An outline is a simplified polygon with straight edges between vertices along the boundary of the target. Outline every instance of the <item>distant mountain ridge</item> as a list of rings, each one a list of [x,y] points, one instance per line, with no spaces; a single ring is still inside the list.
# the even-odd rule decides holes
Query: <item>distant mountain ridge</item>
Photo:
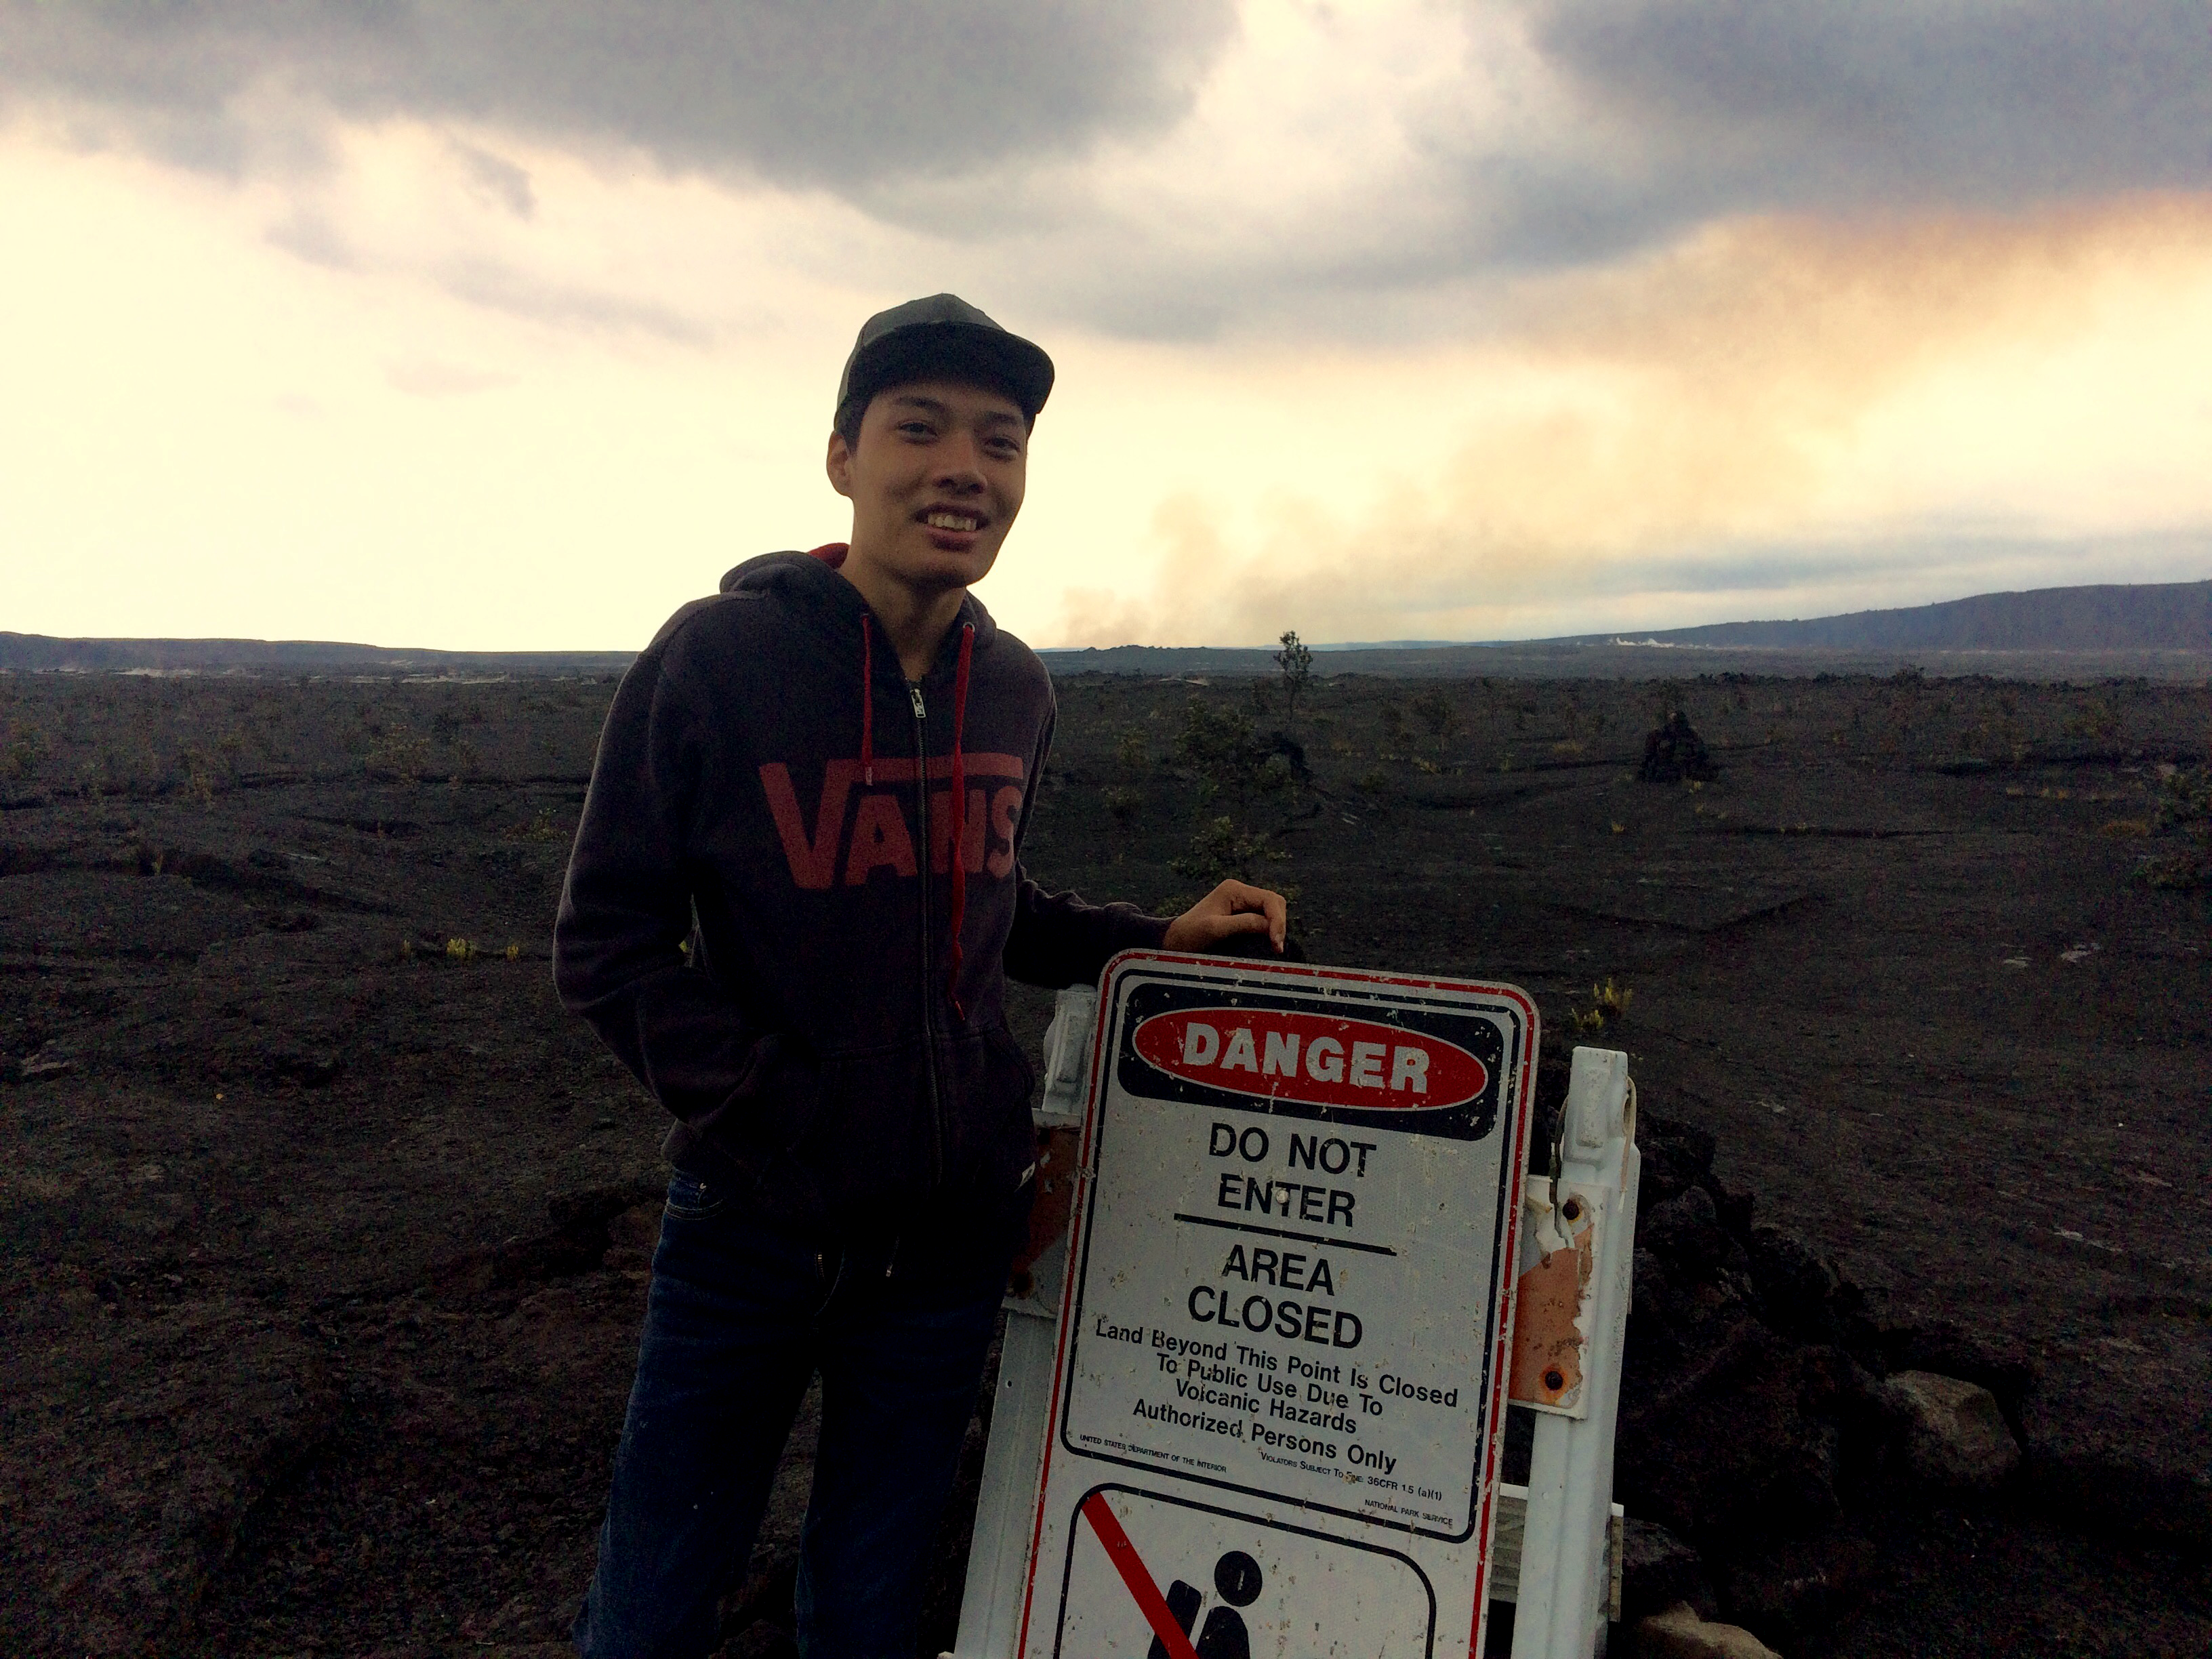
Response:
[[[2153,652],[2212,656],[2212,580],[2180,583],[2089,586],[1991,593],[1909,608],[1863,611],[1812,619],[1738,622],[1655,631],[1633,630],[1516,641],[1315,644],[1322,672],[1401,674],[1572,672],[1578,656],[1620,659],[1607,672],[1628,672],[1644,647],[1674,647],[1697,652],[2106,653]],[[464,675],[565,675],[620,673],[634,658],[634,652],[458,652],[310,641],[61,638],[0,631],[0,672]],[[1271,648],[1131,647],[1043,650],[1038,653],[1055,672],[1273,673]]]
[[[1657,632],[1577,636],[1552,643],[1654,640],[1662,644],[1784,648],[2047,651],[2158,650],[2212,651],[2212,580],[2191,583],[2090,586],[1990,593],[1913,607],[1856,612],[1807,620],[1727,623]]]
[[[635,652],[501,653],[385,647],[352,642],[226,639],[119,639],[64,638],[0,631],[0,670],[24,672],[181,673],[261,672],[294,673],[562,674],[621,672],[635,659]]]
[[[1620,653],[1650,647],[1710,652],[2104,653],[2170,653],[2212,655],[2212,580],[2184,583],[2089,586],[1993,593],[1914,607],[1858,612],[1813,619],[1739,622],[1664,630],[1626,630],[1540,639],[1446,644],[1425,641],[1314,646],[1319,672],[1404,674],[1493,672],[1489,659],[1540,656],[1560,664],[1577,652]],[[1270,648],[1121,647],[1039,652],[1054,671],[1155,673],[1262,673],[1274,672]]]

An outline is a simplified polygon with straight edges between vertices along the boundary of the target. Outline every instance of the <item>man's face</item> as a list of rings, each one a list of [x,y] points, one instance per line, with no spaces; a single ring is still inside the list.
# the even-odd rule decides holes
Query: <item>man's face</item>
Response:
[[[1025,481],[1027,434],[1019,404],[1001,392],[955,381],[926,380],[895,386],[875,396],[864,415],[856,447],[834,433],[830,441],[827,471],[833,485],[854,507],[849,558],[912,587],[939,591],[969,586],[988,574],[1022,504]]]

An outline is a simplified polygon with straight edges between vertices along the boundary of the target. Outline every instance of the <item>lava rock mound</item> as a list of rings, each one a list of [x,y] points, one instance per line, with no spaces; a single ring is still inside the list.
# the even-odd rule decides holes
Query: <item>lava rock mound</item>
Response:
[[[1648,782],[1711,781],[1718,777],[1719,770],[1705,743],[1692,726],[1682,709],[1671,710],[1662,725],[1648,732],[1638,775],[1641,781]]]
[[[1873,1519],[1903,1506],[1929,1504],[1970,1485],[1985,1493],[2006,1488],[2020,1462],[2013,1426],[2034,1371],[2014,1356],[1989,1352],[1957,1328],[1890,1328],[1869,1313],[1867,1297],[1837,1265],[1789,1231],[1756,1223],[1754,1196],[1732,1188],[1714,1172],[1714,1138],[1697,1127],[1645,1113],[1638,1127],[1644,1164],[1616,1453],[1615,1497],[1640,1523],[1625,1577],[1625,1613],[1631,1623],[1682,1602],[1746,1628],[1784,1651],[1796,1651],[1855,1603],[1878,1567]],[[1907,1367],[1923,1356],[1940,1359],[1950,1375]]]

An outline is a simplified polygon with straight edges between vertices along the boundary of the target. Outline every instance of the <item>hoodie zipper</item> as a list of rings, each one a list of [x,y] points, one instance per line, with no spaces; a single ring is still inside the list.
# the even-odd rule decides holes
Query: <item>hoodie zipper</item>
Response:
[[[945,1123],[935,1049],[936,1025],[933,997],[933,980],[930,958],[932,927],[929,848],[932,841],[927,771],[927,712],[921,684],[908,683],[915,725],[918,819],[921,832],[921,856],[916,859],[921,896],[921,959],[919,976],[925,1044],[925,1071],[931,1117],[932,1187],[940,1186],[944,1178]],[[959,857],[959,848],[951,848],[951,856]]]

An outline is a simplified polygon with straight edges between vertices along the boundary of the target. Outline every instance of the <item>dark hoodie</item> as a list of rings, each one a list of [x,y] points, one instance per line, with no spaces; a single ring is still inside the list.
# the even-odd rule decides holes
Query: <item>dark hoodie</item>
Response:
[[[1012,1196],[1036,1156],[1028,1108],[1032,1070],[1004,1024],[1005,975],[1052,988],[1094,981],[1116,951],[1160,944],[1166,925],[1126,905],[1099,907],[1037,888],[1019,865],[1024,814],[1049,748],[1055,705],[1040,660],[969,596],[926,679],[912,687],[860,593],[831,568],[842,547],[752,559],[671,619],[626,674],[607,716],[556,927],[557,990],[677,1118],[665,1148],[672,1164],[709,1180],[737,1178],[762,1214],[802,1226],[840,1228]]]

